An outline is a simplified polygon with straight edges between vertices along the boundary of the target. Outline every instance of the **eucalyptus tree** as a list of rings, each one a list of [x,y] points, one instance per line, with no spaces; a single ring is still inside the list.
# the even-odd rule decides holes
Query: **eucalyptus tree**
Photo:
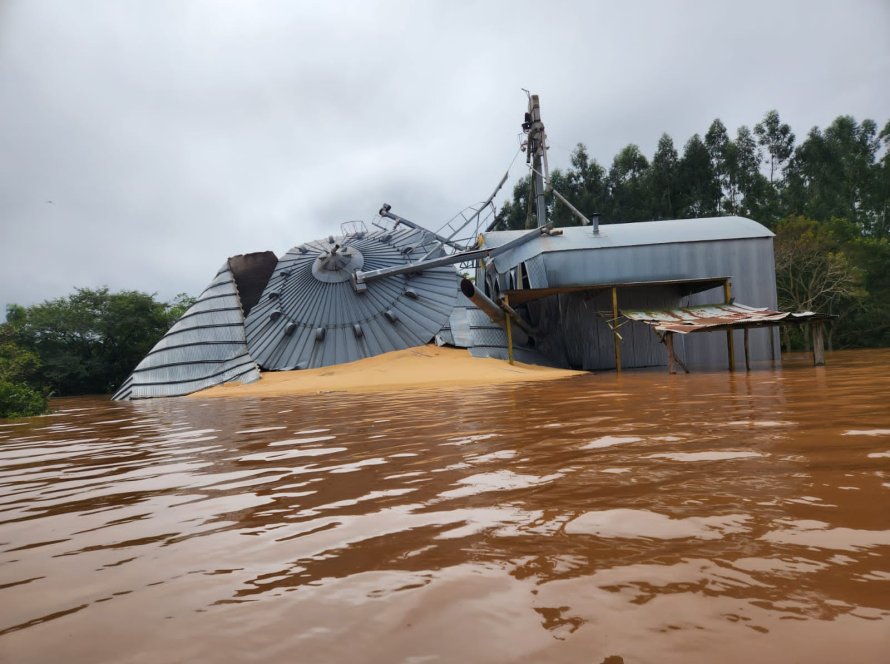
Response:
[[[731,194],[735,213],[756,219],[770,226],[777,220],[777,200],[774,189],[760,170],[763,158],[761,150],[751,130],[747,126],[743,125],[738,128],[734,144],[733,174],[732,175],[733,187]]]
[[[715,197],[714,208],[718,214],[735,214],[737,191],[734,179],[736,155],[734,146],[722,121],[718,118],[713,121],[705,135],[704,142],[710,158],[711,167],[717,186],[714,190]]]
[[[530,176],[524,176],[514,186],[512,194],[512,200],[505,202],[501,207],[496,216],[497,230],[518,230],[527,228],[533,219],[530,194],[531,180]]]
[[[795,152],[788,171],[788,200],[789,212],[807,215],[812,218],[825,220],[835,217],[846,218],[858,224],[863,234],[872,235],[879,224],[873,206],[881,169],[876,160],[881,144],[875,121],[867,119],[860,124],[852,116],[839,116],[823,131],[815,126]]]
[[[614,222],[634,222],[652,218],[648,202],[649,194],[646,175],[650,164],[637,145],[629,144],[616,155],[608,174],[608,192],[610,205],[605,212],[606,220]]]
[[[712,165],[710,152],[699,134],[694,134],[685,144],[683,154],[679,164],[678,179],[679,210],[681,217],[706,217],[718,215],[717,203],[720,195],[720,186]]]
[[[551,175],[552,187],[567,198],[580,212],[589,217],[595,213],[602,214],[608,206],[608,194],[605,169],[595,160],[590,158],[585,146],[579,142],[570,157],[571,167],[564,171],[557,169]],[[551,197],[550,218],[556,226],[573,226],[581,224],[581,220],[555,197]]]
[[[795,136],[789,125],[781,121],[778,111],[770,110],[765,115],[762,121],[755,125],[754,132],[761,147],[765,149],[768,155],[767,166],[770,184],[774,184],[778,181],[783,183],[785,169],[794,152]]]
[[[679,157],[672,138],[667,133],[663,133],[659,140],[648,171],[648,189],[653,219],[674,219],[680,216],[678,184],[679,174]]]

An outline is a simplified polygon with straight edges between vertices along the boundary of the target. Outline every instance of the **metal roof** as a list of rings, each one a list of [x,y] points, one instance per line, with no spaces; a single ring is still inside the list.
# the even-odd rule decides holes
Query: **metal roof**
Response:
[[[244,332],[241,304],[235,281],[227,261],[197,300],[142,360],[112,398],[116,400],[124,400],[185,395],[218,384],[234,380],[249,382],[259,378],[258,368],[248,352]]]
[[[426,254],[432,243],[432,236],[426,231],[401,227],[370,232],[357,232],[297,245],[280,259],[260,299],[244,322],[248,348],[261,367],[268,370],[283,370],[333,365],[428,343],[447,321],[456,301],[458,278],[453,266],[444,266],[417,273],[386,276],[356,287],[352,277],[356,270],[370,271],[409,263]]]
[[[731,304],[716,304],[664,310],[622,310],[621,314],[629,319],[646,323],[658,331],[684,334],[701,331],[708,331],[733,328],[758,327],[792,321],[797,323],[825,319],[829,317],[811,312],[794,313],[777,311],[764,308],[756,308],[737,303]]]
[[[560,235],[543,235],[493,259],[497,271],[503,272],[519,263],[541,254],[579,250],[590,250],[665,244],[716,241],[774,237],[773,233],[760,224],[750,219],[736,216],[599,225],[599,234],[594,234],[591,226],[564,227]],[[483,234],[485,248],[496,248],[515,239],[528,231],[494,231]]]
[[[599,226],[599,234],[594,234],[591,226],[575,226],[561,228],[563,235],[543,236],[538,242],[544,242],[548,250],[557,250],[577,248],[594,248],[610,246],[632,246],[676,242],[709,241],[758,237],[774,237],[773,232],[754,220],[737,216],[650,221],[644,222],[603,224]],[[528,231],[522,230],[484,232],[485,247],[498,247]],[[553,246],[545,241],[552,240]]]

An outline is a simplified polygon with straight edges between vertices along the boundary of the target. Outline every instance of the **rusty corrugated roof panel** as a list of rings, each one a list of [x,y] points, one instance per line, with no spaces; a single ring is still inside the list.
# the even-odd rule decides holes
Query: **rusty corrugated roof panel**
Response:
[[[824,315],[811,312],[795,313],[777,311],[765,308],[756,308],[737,303],[731,304],[716,304],[666,310],[622,310],[621,314],[628,319],[647,323],[658,331],[685,334],[698,331],[735,327],[754,327],[772,324],[787,320],[797,322],[820,319],[826,319]]]

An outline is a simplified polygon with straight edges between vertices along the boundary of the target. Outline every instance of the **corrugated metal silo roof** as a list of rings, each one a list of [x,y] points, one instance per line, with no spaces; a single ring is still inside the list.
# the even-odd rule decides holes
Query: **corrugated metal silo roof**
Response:
[[[251,353],[261,367],[271,370],[318,367],[348,362],[392,351],[428,343],[441,328],[452,311],[457,294],[458,279],[455,271],[450,265],[408,275],[393,275],[369,282],[357,291],[351,279],[355,270],[369,271],[404,264],[425,254],[426,235],[423,231],[399,228],[368,233],[361,232],[323,239],[294,247],[281,258],[260,299],[247,318],[245,324],[247,342]]]

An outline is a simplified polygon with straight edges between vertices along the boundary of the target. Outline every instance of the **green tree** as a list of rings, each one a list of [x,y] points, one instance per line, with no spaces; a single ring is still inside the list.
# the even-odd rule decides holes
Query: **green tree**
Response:
[[[633,222],[651,219],[646,175],[649,167],[648,161],[637,145],[631,144],[623,148],[614,159],[608,175],[608,192],[610,205],[604,212],[605,220],[615,222]]]
[[[21,347],[14,340],[14,334],[8,324],[1,324],[0,329],[0,418],[20,417],[41,414],[47,411],[47,394],[38,387],[40,362],[36,354]]]
[[[872,236],[878,238],[890,238],[890,121],[888,121],[883,128],[878,137],[882,144],[883,155],[874,168],[875,172],[872,181],[872,186],[868,200],[868,213],[869,217],[868,226],[870,227]]]
[[[581,212],[588,217],[596,213],[603,213],[607,205],[608,195],[605,171],[596,161],[590,159],[585,146],[579,143],[570,156],[571,166],[567,171],[555,170],[551,175],[552,186],[569,200]],[[550,219],[558,226],[577,226],[582,222],[559,200],[553,197]]]
[[[177,294],[171,302],[166,304],[166,314],[168,328],[181,318],[186,313],[189,308],[195,304],[196,298],[186,293],[182,292]]]
[[[777,201],[773,194],[774,189],[760,171],[762,155],[756,140],[750,129],[743,124],[737,131],[734,147],[734,170],[732,178],[734,188],[732,195],[734,213],[756,219],[771,227],[775,223],[776,205]]]
[[[890,347],[890,268],[890,240],[886,237],[854,237],[847,247],[846,252],[863,275],[863,288],[868,294],[861,306],[853,309],[845,323],[839,327],[837,335],[837,344],[842,347]]]
[[[720,184],[713,169],[709,150],[698,134],[694,134],[686,143],[679,167],[678,188],[681,217],[686,218],[715,216],[718,212],[716,203],[720,196]]]
[[[780,308],[793,311],[814,311],[838,316],[838,322],[834,324],[829,332],[829,347],[837,328],[852,311],[861,305],[867,294],[863,287],[863,273],[844,249],[843,235],[849,235],[849,223],[840,219],[833,220],[832,224],[821,223],[801,216],[785,218],[777,225],[775,241],[776,284]]]
[[[678,196],[677,190],[679,173],[679,157],[672,139],[667,133],[663,133],[658,142],[648,173],[648,180],[647,187],[651,204],[652,218],[657,220],[662,219],[674,219],[681,215],[677,204]]]
[[[775,109],[766,113],[763,120],[754,127],[754,132],[761,147],[765,148],[768,155],[768,164],[769,181],[772,185],[778,181],[784,181],[784,171],[794,151],[795,136],[788,124],[782,123],[779,114]]]
[[[704,143],[709,154],[711,167],[717,186],[713,191],[716,197],[713,206],[717,214],[734,214],[737,195],[737,185],[735,181],[736,169],[736,152],[734,143],[730,140],[725,126],[720,119],[715,119],[712,123],[705,135]]]
[[[24,383],[0,379],[0,418],[16,418],[44,414],[47,410],[47,396],[40,391]]]
[[[788,202],[792,212],[817,219],[845,218],[857,223],[865,234],[874,234],[875,212],[872,208],[880,174],[880,167],[875,164],[881,142],[877,135],[877,127],[874,121],[866,119],[860,125],[851,116],[839,116],[823,133],[817,126],[811,130],[806,139],[796,150],[788,170]]]
[[[497,213],[496,218],[498,230],[518,230],[527,228],[532,218],[532,214],[530,194],[531,188],[531,180],[529,176],[525,176],[518,181],[513,190],[512,200],[505,203]]]
[[[27,308],[15,305],[8,307],[7,324],[15,342],[40,357],[40,383],[57,394],[64,395],[110,392],[121,382],[181,314],[189,301],[188,296],[180,296],[170,305],[156,301],[152,295],[133,291],[110,293],[107,288],[95,289],[78,289],[70,296],[44,302]]]

